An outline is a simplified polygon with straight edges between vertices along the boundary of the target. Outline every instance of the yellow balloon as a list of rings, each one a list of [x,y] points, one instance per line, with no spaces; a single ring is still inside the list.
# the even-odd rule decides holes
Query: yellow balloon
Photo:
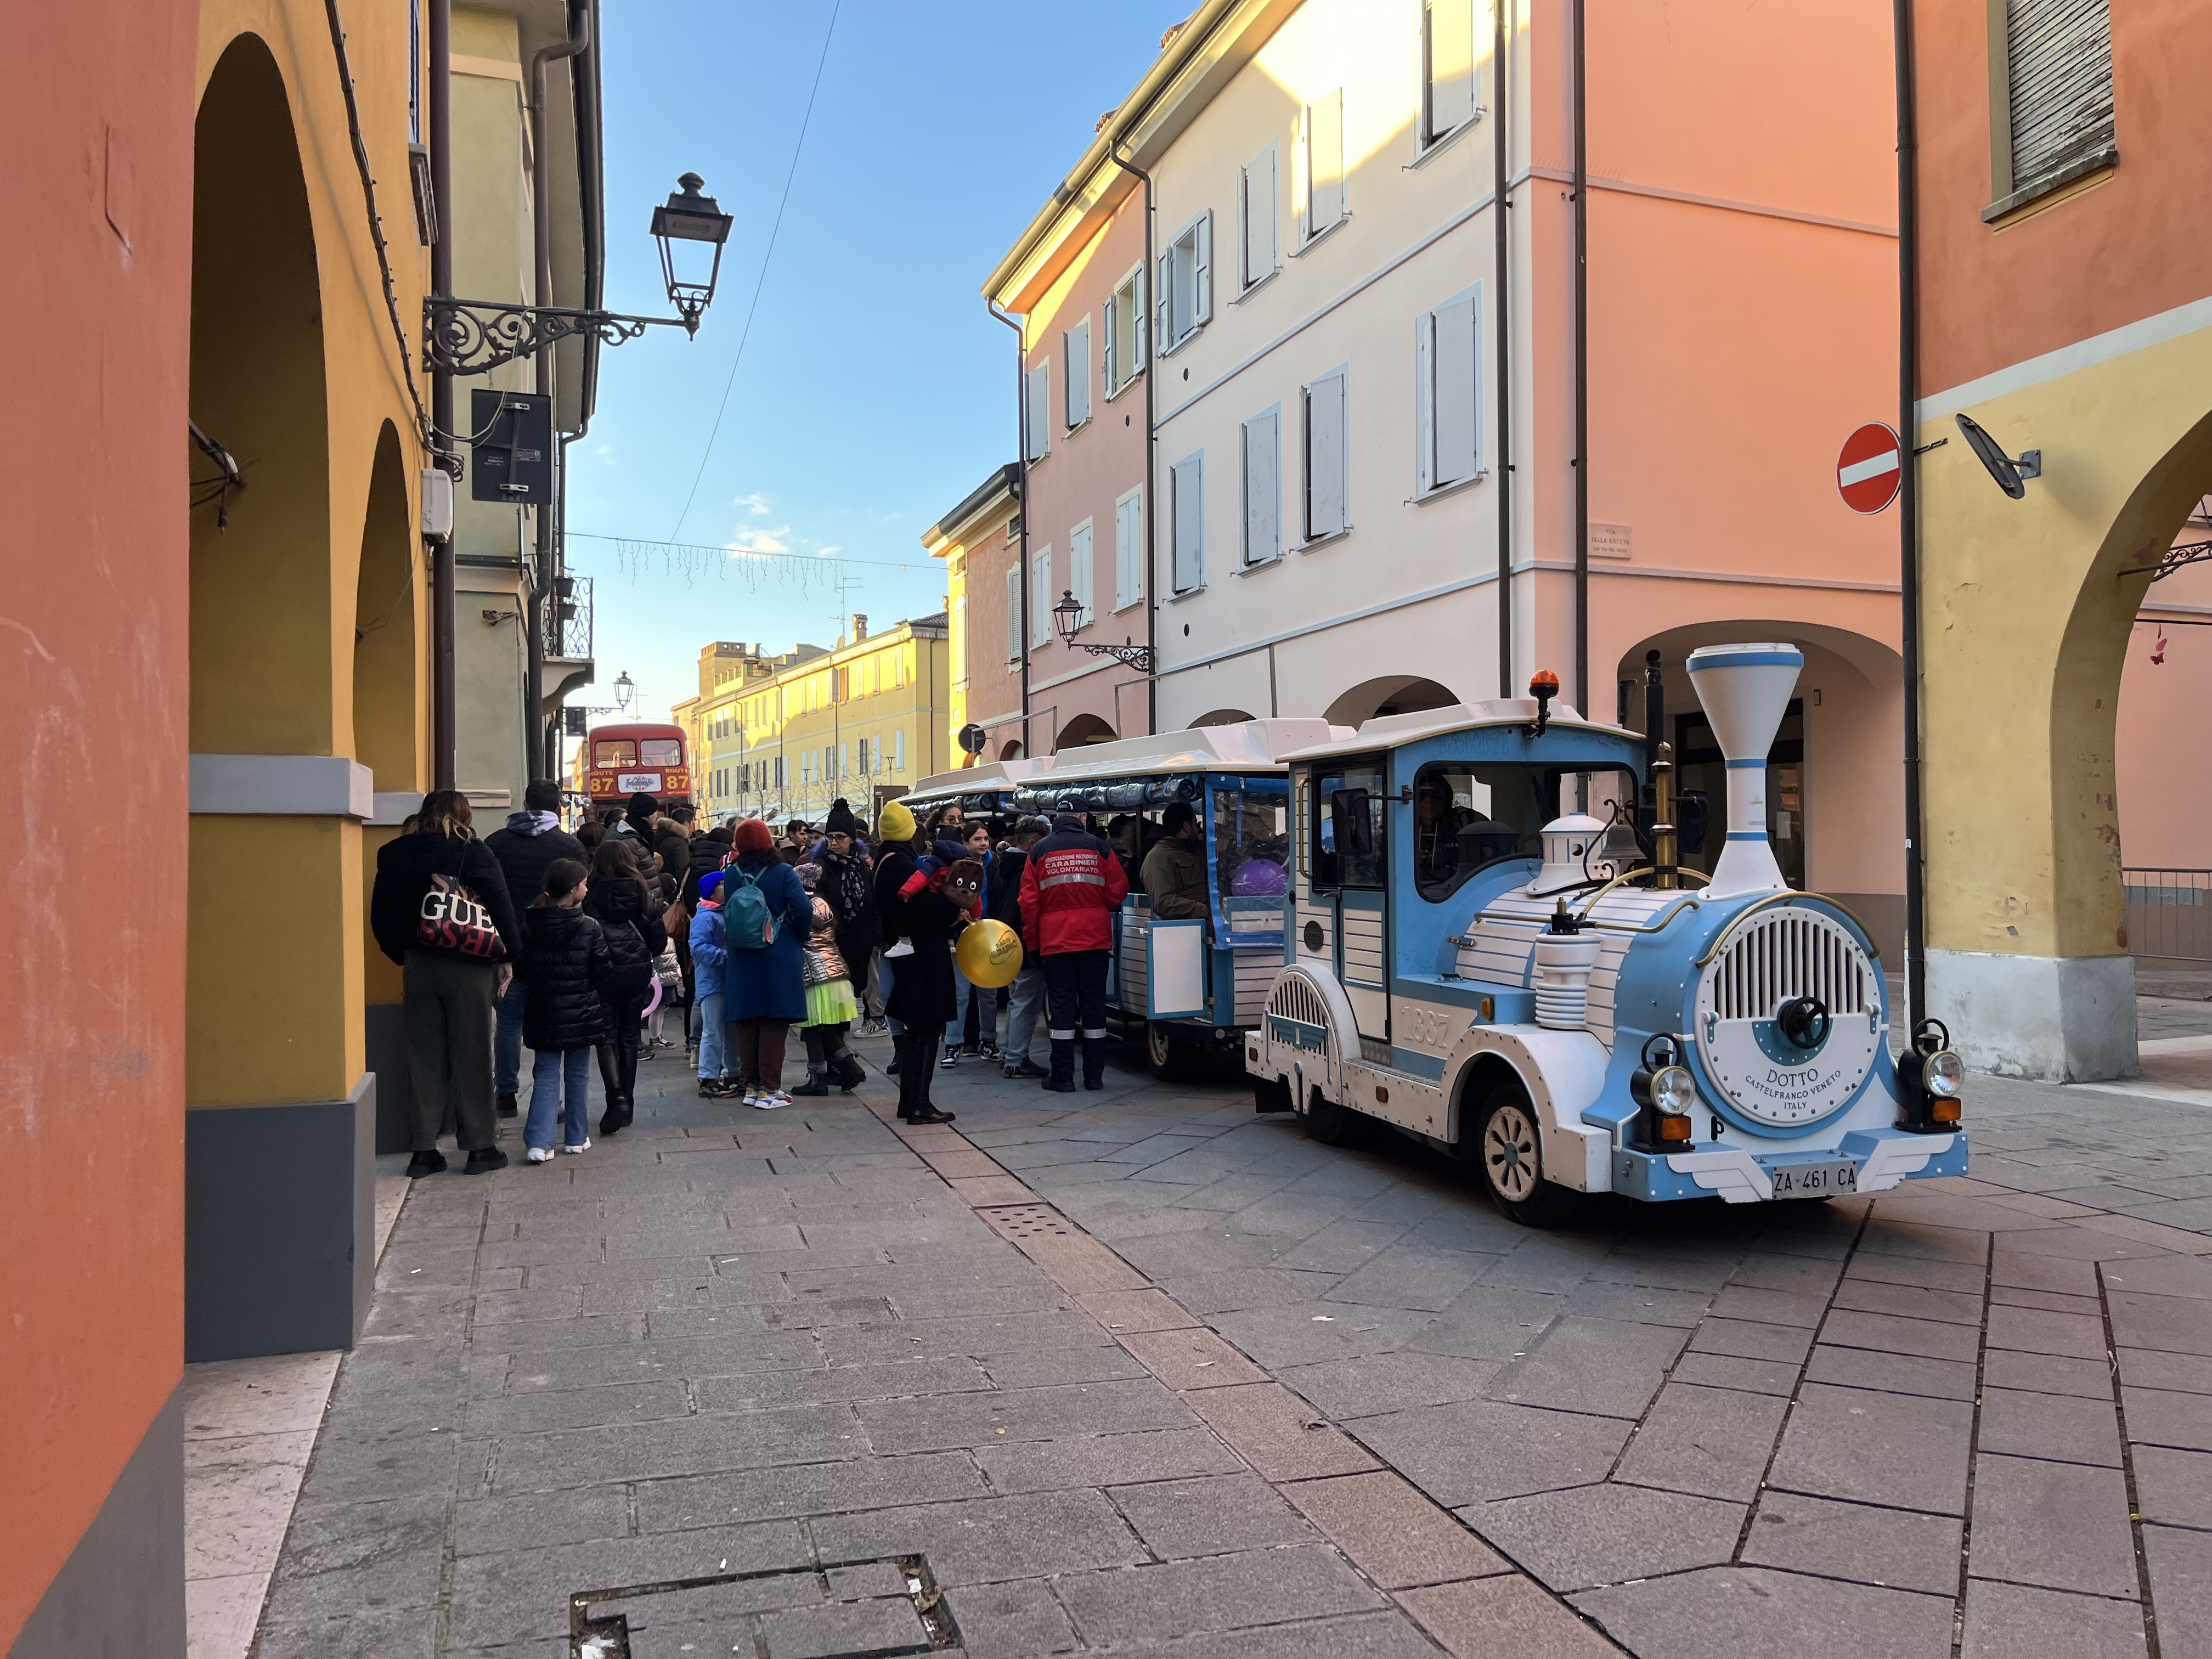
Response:
[[[972,924],[962,933],[956,948],[956,960],[962,973],[975,986],[994,989],[1009,984],[1016,978],[1024,960],[1024,950],[1018,933],[1002,921],[986,919]]]

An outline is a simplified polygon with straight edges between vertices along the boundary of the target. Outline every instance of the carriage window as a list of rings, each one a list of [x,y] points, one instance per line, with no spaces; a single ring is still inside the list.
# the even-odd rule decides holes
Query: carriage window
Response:
[[[1413,786],[1413,860],[1416,887],[1425,900],[1441,902],[1480,870],[1502,860],[1540,854],[1541,827],[1580,799],[1601,820],[1629,813],[1636,799],[1634,779],[1628,772],[1612,769],[1575,774],[1528,766],[1436,763],[1419,768]]]
[[[634,744],[628,740],[599,741],[594,744],[594,765],[602,768],[626,767],[635,763],[635,749]]]
[[[1312,883],[1318,888],[1382,889],[1385,884],[1385,788],[1383,770],[1379,763],[1357,763],[1337,770],[1319,772],[1313,780],[1314,810],[1309,830],[1314,849]],[[1363,810],[1368,831],[1365,848],[1338,848],[1337,824],[1341,811]]]
[[[680,744],[678,739],[644,739],[640,745],[642,763],[647,766],[673,767],[680,764]]]
[[[1270,793],[1221,787],[1212,792],[1215,861],[1219,894],[1227,896],[1278,896],[1289,891],[1288,798],[1279,784]]]

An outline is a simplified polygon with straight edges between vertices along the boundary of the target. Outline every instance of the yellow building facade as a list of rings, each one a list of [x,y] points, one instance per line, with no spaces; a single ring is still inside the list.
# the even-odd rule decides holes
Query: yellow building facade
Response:
[[[380,1097],[367,1034],[373,1009],[400,1001],[399,973],[376,949],[365,921],[376,850],[428,783],[430,617],[418,512],[428,384],[415,358],[430,258],[405,185],[424,69],[422,41],[401,8],[354,15],[339,57],[325,8],[299,0],[210,0],[200,7],[193,202],[191,408],[196,428],[237,463],[243,489],[196,492],[191,520],[191,767],[185,1064],[186,1358],[209,1358],[349,1346],[371,1291],[373,1146]],[[357,112],[374,194],[352,150],[349,102]],[[195,480],[216,471],[205,452],[193,454]],[[398,337],[384,291],[390,283],[404,338]]]
[[[758,817],[777,823],[796,817],[817,825],[837,799],[846,799],[857,814],[872,820],[876,803],[904,793],[921,779],[949,765],[951,667],[946,617],[939,612],[872,635],[864,615],[853,617],[853,634],[831,650],[802,645],[783,658],[749,659],[766,671],[698,700],[705,757],[702,799],[709,817]]]
[[[988,569],[999,573],[1010,568],[1007,550],[1019,543],[1023,468],[1011,462],[997,470],[921,538],[931,558],[944,561],[947,583],[947,605],[944,618],[948,651],[948,690],[944,733],[948,767],[973,763],[973,757],[958,745],[957,733],[971,723],[985,726],[988,745],[983,753],[994,759],[1017,758],[1024,754],[1023,653],[1009,643],[1007,597],[970,593],[967,581],[971,555],[988,551]],[[1007,645],[1003,663],[991,647],[993,641]]]

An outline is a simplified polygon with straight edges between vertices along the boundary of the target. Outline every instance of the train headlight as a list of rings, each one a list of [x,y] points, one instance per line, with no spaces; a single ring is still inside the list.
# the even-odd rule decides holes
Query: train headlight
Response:
[[[1689,1112],[1699,1099],[1694,1077],[1681,1060],[1682,1048],[1679,1039],[1663,1032],[1646,1041],[1639,1066],[1630,1080],[1631,1097],[1643,1110],[1644,1139],[1655,1145],[1680,1146],[1694,1140],[1694,1126]]]
[[[1962,1058],[1951,1048],[1948,1030],[1941,1021],[1930,1018],[1921,1022],[1906,1052],[1899,1058],[1897,1066],[1901,1127],[1918,1133],[1957,1131],[1962,1121],[1962,1095],[1966,1074]]]

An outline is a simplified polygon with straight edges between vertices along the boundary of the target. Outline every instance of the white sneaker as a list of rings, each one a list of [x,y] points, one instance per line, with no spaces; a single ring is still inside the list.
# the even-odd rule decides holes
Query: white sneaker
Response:
[[[909,939],[901,939],[892,946],[883,951],[881,954],[887,960],[906,957],[914,955],[914,947]]]
[[[752,1088],[747,1088],[744,1092],[740,1103],[746,1106],[754,1106],[758,1104],[761,1097],[761,1091]]]
[[[746,1103],[759,1109],[767,1110],[778,1109],[792,1103],[790,1095],[778,1091],[761,1094],[750,1099]]]
[[[573,1145],[563,1143],[559,1149],[562,1152],[570,1154],[580,1154],[586,1151],[591,1147],[592,1143],[588,1137],[580,1144]]]
[[[531,1146],[527,1150],[526,1157],[529,1163],[538,1164],[553,1161],[555,1154],[550,1147]]]

